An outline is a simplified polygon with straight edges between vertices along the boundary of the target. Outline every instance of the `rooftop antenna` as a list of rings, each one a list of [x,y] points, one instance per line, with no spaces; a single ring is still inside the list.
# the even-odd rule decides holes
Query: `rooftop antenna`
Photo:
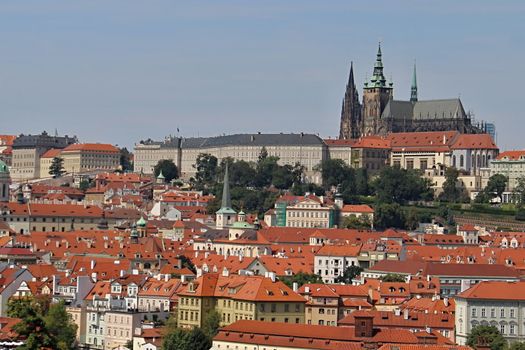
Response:
[[[58,137],[58,132],[56,127],[55,130],[55,137]]]

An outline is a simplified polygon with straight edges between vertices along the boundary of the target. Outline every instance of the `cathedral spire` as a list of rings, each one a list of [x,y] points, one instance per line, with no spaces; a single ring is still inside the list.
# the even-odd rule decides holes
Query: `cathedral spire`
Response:
[[[412,79],[411,90],[411,94],[410,101],[413,102],[417,102],[418,100],[418,90],[417,86],[416,67],[416,63],[414,62],[413,74]]]
[[[357,88],[354,81],[353,62],[351,62],[350,72],[349,73],[348,82],[346,86],[345,95],[343,99],[341,114],[341,120],[339,138],[342,139],[346,139],[355,138],[358,132],[358,125],[360,122],[360,114],[361,106],[359,102],[359,98]]]
[[[381,43],[379,43],[378,50],[376,57],[376,62],[375,60],[373,75],[370,81],[365,87],[369,87],[373,88],[380,87],[380,88],[387,87],[386,80],[383,70],[382,54],[381,47]]]

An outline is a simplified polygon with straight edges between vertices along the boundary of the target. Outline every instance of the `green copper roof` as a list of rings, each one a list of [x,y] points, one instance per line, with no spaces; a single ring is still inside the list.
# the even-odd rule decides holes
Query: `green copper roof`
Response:
[[[230,207],[222,207],[215,213],[220,214],[237,214],[235,210]]]
[[[9,171],[8,167],[4,162],[0,160],[0,173],[9,173]]]
[[[140,227],[145,227],[147,223],[145,219],[142,217],[137,221],[136,225]]]
[[[381,45],[379,44],[378,50],[374,67],[374,71],[372,77],[369,82],[365,83],[365,88],[392,88],[393,83],[388,84],[383,72],[382,53],[381,49]]]
[[[250,229],[254,228],[254,226],[246,222],[234,222],[231,227],[234,228],[239,228]]]

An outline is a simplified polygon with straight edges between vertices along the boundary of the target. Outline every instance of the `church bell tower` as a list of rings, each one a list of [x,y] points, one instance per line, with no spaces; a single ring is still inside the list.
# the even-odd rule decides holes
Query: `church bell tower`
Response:
[[[362,132],[360,136],[375,135],[385,135],[388,130],[387,126],[381,118],[382,113],[390,99],[393,98],[393,84],[391,81],[388,84],[383,72],[381,45],[379,44],[373,75],[369,82],[365,82],[363,97],[363,109],[362,113],[363,117]]]

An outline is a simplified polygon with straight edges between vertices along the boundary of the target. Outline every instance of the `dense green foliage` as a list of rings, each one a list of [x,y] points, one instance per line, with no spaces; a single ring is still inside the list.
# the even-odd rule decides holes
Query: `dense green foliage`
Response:
[[[349,216],[345,217],[342,221],[340,225],[341,228],[356,229],[369,229],[371,228],[371,224],[370,219],[368,215],[363,215],[357,218],[354,214]]]
[[[211,348],[212,342],[210,338],[205,334],[203,330],[199,328],[195,328],[188,330],[178,328],[166,334],[163,341],[162,348],[164,350],[207,350]]]
[[[205,317],[203,321],[203,325],[202,330],[211,340],[218,332],[221,320],[221,316],[219,312],[213,310],[209,312],[208,312]]]
[[[488,181],[487,186],[477,196],[475,200],[476,203],[487,203],[491,202],[495,197],[499,198],[499,202],[502,203],[502,195],[505,190],[508,181],[507,177],[501,174],[495,174],[490,177]]]
[[[329,159],[322,162],[316,169],[320,171],[322,176],[324,190],[329,190],[333,188],[337,188],[346,203],[355,203],[357,196],[365,196],[369,194],[369,181],[366,169],[354,169],[350,167],[341,159]]]
[[[336,278],[335,278],[334,282],[336,283],[340,283],[351,284],[353,279],[358,276],[360,275],[363,270],[364,269],[359,266],[349,266],[343,271],[343,275]]]
[[[133,171],[133,167],[132,156],[131,154],[126,147],[122,147],[124,148],[120,148],[120,169],[118,169],[122,172],[128,172]]]
[[[281,281],[291,288],[293,287],[293,283],[297,283],[299,287],[305,284],[308,284],[323,283],[322,279],[319,275],[300,272],[299,273],[281,278]]]
[[[65,170],[63,165],[64,163],[64,159],[60,157],[54,157],[49,168],[49,175],[51,175],[55,178],[61,177],[61,176],[65,174]]]
[[[389,273],[379,279],[384,282],[404,282],[406,281],[404,276],[399,274],[391,273]]]
[[[452,203],[467,202],[469,201],[469,199],[464,188],[457,186],[458,182],[459,172],[456,168],[450,167],[445,170],[445,181],[443,185],[443,191],[439,197],[440,200]]]
[[[415,170],[407,170],[396,167],[387,167],[383,168],[376,179],[372,183],[378,203],[392,203],[403,204],[409,201],[417,201],[422,200],[427,201],[433,199],[433,192],[430,186],[429,180],[421,177],[419,173]]]
[[[467,340],[467,345],[474,347],[479,344],[486,344],[490,346],[491,350],[504,350],[507,344],[504,338],[495,326],[484,326],[480,325],[471,329],[471,331],[468,335]]]
[[[177,179],[179,175],[178,173],[178,169],[173,160],[160,160],[154,168],[154,174],[155,178],[157,178],[161,172],[165,179],[164,182],[168,183],[172,181],[170,180]]]
[[[405,228],[406,225],[405,220],[405,214],[400,205],[396,203],[391,204],[377,204],[375,207],[374,220],[374,224],[375,228],[379,229],[396,228]]]
[[[75,341],[77,326],[73,322],[70,315],[67,313],[63,302],[54,304],[50,304],[48,299],[42,298],[23,298],[10,301],[8,307],[8,316],[22,319],[22,321],[14,326],[14,330],[23,337],[26,337],[26,343],[18,348],[24,350],[40,349],[44,347],[61,350],[75,349]]]

